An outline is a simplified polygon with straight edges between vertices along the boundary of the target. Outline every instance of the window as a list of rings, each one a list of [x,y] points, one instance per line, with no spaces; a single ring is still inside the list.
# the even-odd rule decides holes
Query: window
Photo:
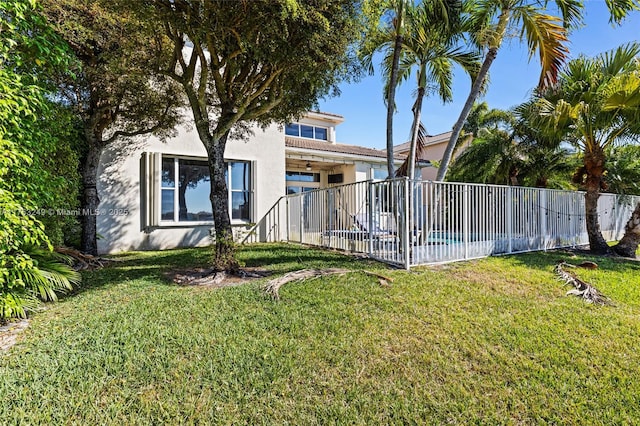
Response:
[[[388,175],[388,171],[385,169],[372,169],[372,177],[370,177],[374,180],[384,180],[386,179]]]
[[[286,171],[286,181],[309,182],[320,182],[320,174],[318,173],[303,172],[291,171]]]
[[[287,195],[298,194],[303,192],[307,192],[313,190],[318,188],[313,187],[295,186],[287,186]]]
[[[227,172],[227,182],[230,195],[231,219],[234,220],[250,221],[250,201],[251,197],[250,184],[250,162],[227,162],[228,169]]]
[[[207,161],[162,156],[161,183],[161,221],[168,222],[213,222],[213,217],[211,203],[209,198],[211,185]],[[251,203],[250,162],[227,162],[225,174],[229,191],[229,203],[231,220],[250,221],[251,213]]]
[[[288,195],[309,191],[320,187],[320,174],[318,173],[295,171],[287,171],[285,176],[287,191]]]
[[[301,137],[313,139],[324,140],[328,140],[328,128],[308,125],[296,123],[290,123],[285,126],[285,134],[291,136]]]

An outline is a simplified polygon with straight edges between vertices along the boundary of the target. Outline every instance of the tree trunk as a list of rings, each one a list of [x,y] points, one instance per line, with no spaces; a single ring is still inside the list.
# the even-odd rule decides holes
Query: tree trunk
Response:
[[[393,132],[393,118],[395,111],[395,98],[396,88],[398,81],[398,75],[399,61],[403,39],[403,35],[397,34],[394,46],[393,60],[389,84],[387,98],[386,146],[387,158],[388,178],[393,178],[395,175],[394,155]]]
[[[425,91],[425,87],[419,87],[415,103],[412,109],[414,117],[412,125],[411,134],[410,150],[408,156],[407,175],[411,181],[415,178],[415,171],[417,144],[421,115],[421,111],[423,99]]]
[[[437,173],[436,181],[444,181],[452,156],[454,150],[456,146],[465,122],[473,106],[479,95],[491,65],[497,56],[498,47],[490,48],[477,76],[473,83],[471,90],[458,119],[453,127],[452,134],[446,148]]]
[[[623,237],[616,246],[612,247],[615,253],[621,256],[632,258],[636,258],[636,253],[640,244],[640,202],[639,202],[626,225],[625,229],[625,233]]]
[[[239,266],[235,257],[235,250],[229,212],[229,194],[225,175],[226,169],[224,158],[224,153],[229,133],[227,130],[218,140],[214,138],[208,148],[208,162],[210,174],[211,187],[210,198],[212,206],[215,234],[215,248],[213,266],[216,271],[228,271],[232,272],[237,270]]]
[[[536,179],[535,186],[538,188],[548,188],[548,178],[546,177],[539,177]]]
[[[490,42],[488,52],[474,81],[468,97],[458,119],[453,128],[451,137],[446,148],[437,173],[436,181],[443,181],[445,177],[454,151],[458,142],[464,124],[483,86],[490,68],[497,55],[498,50],[501,44],[511,17],[511,9],[503,9],[496,26],[492,41]]]
[[[85,253],[92,255],[97,255],[97,212],[100,200],[99,199],[97,190],[98,170],[100,158],[102,151],[102,145],[94,136],[87,137],[88,149],[84,163],[81,169],[83,189],[82,187],[81,208],[82,212],[81,219],[81,250]]]
[[[605,254],[610,252],[610,248],[603,237],[600,229],[597,208],[600,191],[603,180],[605,157],[601,147],[597,146],[584,154],[584,164],[587,175],[586,182],[585,207],[587,232],[589,240],[590,250],[597,254]]]

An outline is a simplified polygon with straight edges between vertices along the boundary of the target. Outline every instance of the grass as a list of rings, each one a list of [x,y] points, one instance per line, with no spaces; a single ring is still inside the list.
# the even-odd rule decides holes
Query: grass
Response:
[[[280,290],[282,301],[274,302],[259,289],[264,280],[221,290],[178,287],[166,281],[162,272],[187,265],[205,265],[209,255],[206,249],[127,254],[111,268],[85,274],[85,288],[35,316],[16,347],[0,357],[0,418],[7,424],[329,424],[479,423],[484,424],[636,424],[640,422],[640,263],[580,256],[572,261],[595,260],[601,268],[594,271],[580,270],[578,274],[613,299],[617,307],[596,307],[564,294],[567,289],[552,274],[553,265],[568,253],[540,253],[488,259],[405,272],[330,252],[286,245],[258,245],[241,249],[240,258],[249,266],[265,266],[278,274],[306,267],[347,267],[356,272],[343,276],[288,284]],[[374,278],[357,271],[376,270],[395,279],[391,287],[380,287]]]

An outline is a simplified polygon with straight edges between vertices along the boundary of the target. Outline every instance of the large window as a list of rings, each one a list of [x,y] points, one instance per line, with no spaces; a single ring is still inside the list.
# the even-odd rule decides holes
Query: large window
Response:
[[[296,123],[290,123],[285,126],[285,134],[291,136],[301,137],[322,140],[328,140],[328,129],[325,127],[314,126]]]
[[[211,203],[209,198],[211,185],[208,166],[206,161],[162,156],[161,185],[161,222],[213,222]],[[251,221],[251,175],[249,162],[227,162],[225,173],[229,192],[230,219],[238,221]]]

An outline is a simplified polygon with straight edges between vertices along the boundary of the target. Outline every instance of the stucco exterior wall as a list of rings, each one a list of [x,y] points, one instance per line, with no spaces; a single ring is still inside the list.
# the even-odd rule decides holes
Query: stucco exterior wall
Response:
[[[150,152],[206,158],[206,152],[194,128],[180,127],[177,135],[164,142],[154,137],[141,138],[134,142],[122,141],[107,148],[101,158],[98,187],[100,199],[100,214],[97,219],[98,235],[98,249],[101,254],[133,250],[155,250],[191,246],[203,246],[211,243],[210,233],[211,225],[189,226],[191,225],[145,227],[143,216],[145,202],[144,153]],[[225,153],[225,159],[252,161],[253,203],[252,221],[258,221],[285,192],[285,170],[284,135],[282,129],[274,125],[264,130],[257,128],[247,141],[237,140],[228,141]]]

